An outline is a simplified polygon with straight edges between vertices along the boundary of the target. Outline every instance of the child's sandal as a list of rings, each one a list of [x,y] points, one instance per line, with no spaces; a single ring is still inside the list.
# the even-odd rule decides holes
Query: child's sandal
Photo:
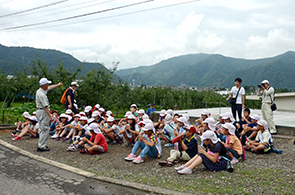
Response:
[[[88,149],[84,149],[79,151],[81,152],[79,153],[84,154],[88,154],[89,153]]]

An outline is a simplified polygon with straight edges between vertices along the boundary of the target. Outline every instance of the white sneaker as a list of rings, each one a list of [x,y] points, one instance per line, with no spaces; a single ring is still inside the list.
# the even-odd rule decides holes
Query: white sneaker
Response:
[[[51,136],[51,139],[53,139],[57,138],[58,134],[53,134],[55,135]]]
[[[67,149],[67,151],[76,151],[78,149],[74,146],[69,146]]]
[[[133,160],[133,163],[138,164],[144,162],[144,161],[139,155],[137,158]]]
[[[186,166],[182,165],[178,167],[175,167],[175,170],[178,171],[183,170],[185,167]]]
[[[132,154],[130,154],[124,159],[127,161],[132,161],[136,159],[136,155],[135,155],[131,153]]]
[[[178,172],[178,173],[183,175],[192,174],[192,170],[185,167],[185,168],[179,171]]]

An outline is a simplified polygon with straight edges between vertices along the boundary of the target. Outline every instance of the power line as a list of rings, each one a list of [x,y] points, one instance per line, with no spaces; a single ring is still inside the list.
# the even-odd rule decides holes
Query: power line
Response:
[[[15,0],[7,0],[9,1],[0,2],[0,4],[4,4]]]
[[[99,20],[107,19],[112,18],[123,16],[135,14],[145,12],[152,11],[160,9],[169,8],[167,7],[172,7],[185,4],[196,2],[201,0],[191,0],[189,1],[178,3],[162,6],[147,9],[131,12],[120,14],[109,16],[93,19],[86,20],[74,22],[66,24],[60,24],[48,26],[38,28],[34,28],[28,29],[26,30],[32,30],[44,28],[48,28],[62,26],[70,25],[75,24],[81,23],[94,21]]]
[[[32,8],[25,10],[17,12],[15,12],[13,13],[0,16],[0,18],[7,17],[15,15],[24,13],[36,10],[43,8],[44,8],[58,4],[63,3],[69,0],[60,0],[62,1],[55,2],[48,4],[37,7]]]
[[[57,14],[69,12],[81,9],[87,8],[92,6],[99,5],[107,3],[114,1],[116,0],[109,0],[107,1],[101,2],[89,5],[82,7],[72,9],[63,11],[50,14],[41,16],[36,18],[35,16],[35,18],[31,18],[22,20],[18,20],[17,22],[26,21],[32,19],[38,19],[43,18],[49,16],[55,15]],[[10,23],[12,22],[9,22],[5,23],[1,23],[0,25],[12,24]],[[96,1],[98,0],[93,0]],[[79,4],[81,4],[80,2]]]
[[[99,11],[93,12],[88,13],[74,16],[59,19],[43,22],[35,23],[31,24],[23,25],[12,27],[1,29],[0,30],[10,30],[22,28],[33,26],[44,24],[52,23],[57,22],[68,20],[69,20],[73,19],[87,16],[97,14],[111,11],[125,8],[130,7],[137,5],[146,3],[154,1],[155,0],[149,0],[140,2],[137,3],[129,4],[112,8],[107,9]]]
[[[162,9],[170,7],[172,7],[185,4],[192,3],[201,0],[193,0],[189,1],[178,3],[162,6],[147,9],[131,12],[120,14],[109,16],[98,18],[94,19],[86,20],[75,22],[64,24],[53,25],[49,26],[26,29],[25,30],[33,30],[45,28],[50,28],[54,27],[70,25],[75,24],[81,23],[94,21],[106,19],[118,17],[123,16],[135,14],[143,12],[153,11],[155,10]],[[5,29],[0,29],[0,30],[4,30]],[[21,30],[23,31],[25,29]]]

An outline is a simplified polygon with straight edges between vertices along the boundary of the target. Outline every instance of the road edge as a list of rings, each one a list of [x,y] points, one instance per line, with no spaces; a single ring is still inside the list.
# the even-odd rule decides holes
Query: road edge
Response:
[[[5,147],[15,151],[23,155],[28,157],[53,166],[84,176],[90,178],[105,182],[123,186],[145,191],[153,193],[169,195],[171,194],[176,195],[189,195],[186,193],[178,192],[166,189],[161,188],[133,182],[117,179],[101,176],[96,175],[96,174],[85,171],[65,164],[55,161],[48,159],[44,157],[33,154],[20,148],[0,139],[0,144]]]

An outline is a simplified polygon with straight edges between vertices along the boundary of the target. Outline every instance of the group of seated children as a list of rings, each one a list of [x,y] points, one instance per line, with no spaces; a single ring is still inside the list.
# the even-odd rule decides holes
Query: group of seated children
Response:
[[[73,143],[66,149],[69,151],[75,151],[84,146],[79,152],[83,154],[98,154],[108,152],[108,145],[122,144],[122,147],[132,147],[131,152],[124,160],[138,164],[143,162],[146,155],[152,158],[158,158],[162,155],[161,140],[163,140],[165,147],[175,147],[170,152],[170,156],[164,161],[158,162],[162,166],[171,166],[175,164],[180,160],[189,161],[185,164],[175,168],[179,174],[192,174],[192,169],[202,164],[211,171],[220,171],[225,169],[229,161],[233,164],[237,163],[239,158],[246,159],[243,145],[245,145],[245,149],[257,153],[268,153],[273,151],[273,147],[271,135],[268,130],[266,121],[260,120],[259,116],[255,114],[250,117],[250,109],[244,109],[244,115],[242,119],[236,122],[229,111],[220,115],[217,124],[207,109],[201,112],[201,118],[196,120],[196,127],[190,124],[188,115],[184,115],[174,114],[172,110],[161,110],[159,120],[155,123],[149,119],[149,116],[145,114],[144,110],[137,111],[137,106],[132,104],[130,110],[126,113],[124,118],[117,124],[111,111],[106,111],[97,104],[92,108],[90,105],[85,107],[84,112],[74,115],[71,110],[67,110],[64,114],[59,115],[56,111],[52,111],[53,121],[50,127],[51,129],[52,139],[60,140]],[[30,133],[32,137],[38,137],[38,122],[36,116],[31,116],[26,111],[23,115],[26,121],[17,123],[17,129],[13,132],[14,140],[20,140],[22,136]],[[199,133],[202,143],[198,146],[196,137]],[[139,155],[135,156],[140,148],[142,149]]]

